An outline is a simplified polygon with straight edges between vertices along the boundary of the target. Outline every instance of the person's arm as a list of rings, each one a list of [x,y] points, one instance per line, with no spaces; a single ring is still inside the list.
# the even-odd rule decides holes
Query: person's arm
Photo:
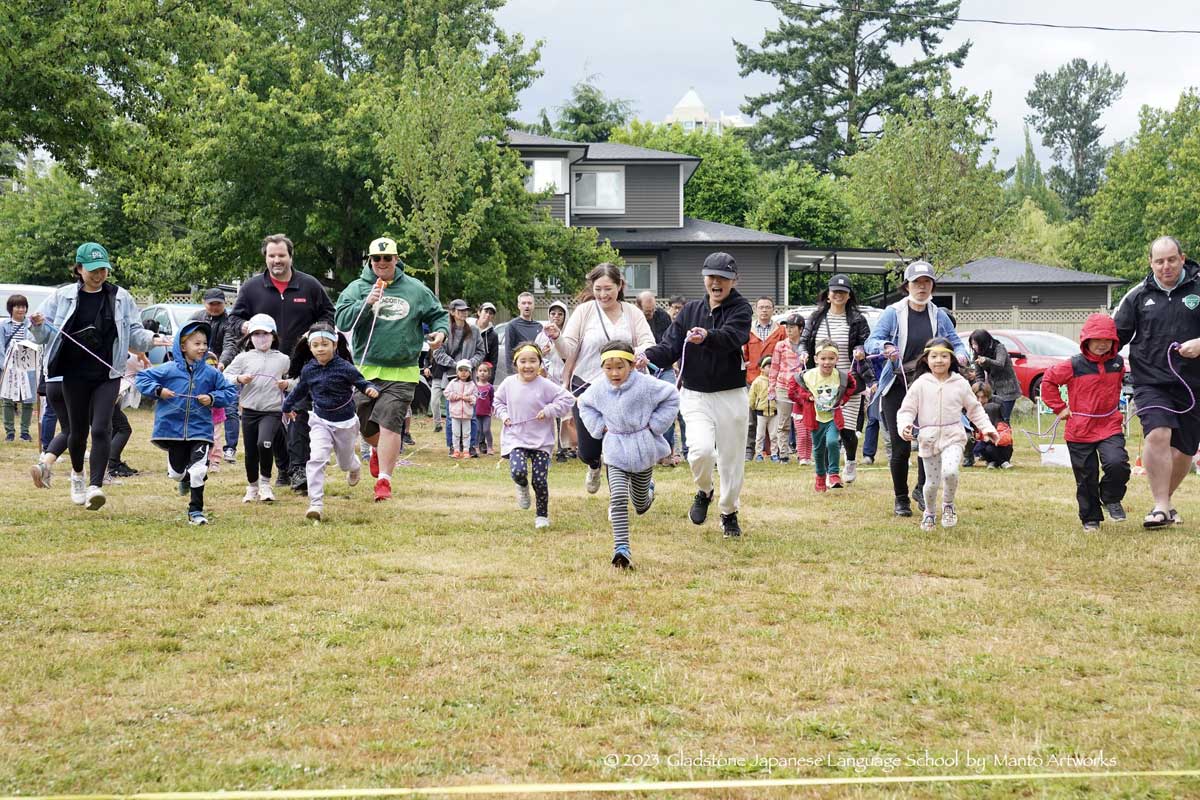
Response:
[[[134,385],[138,392],[146,396],[157,397],[158,390],[162,387],[161,379],[157,368],[152,368],[136,373],[134,377]]]
[[[1073,373],[1073,366],[1069,360],[1052,366],[1043,373],[1040,389],[1040,396],[1044,404],[1057,415],[1061,415],[1068,405],[1062,398],[1060,387],[1068,382]]]
[[[860,387],[852,372],[848,371],[846,375],[847,383],[845,392],[843,396],[841,404],[844,405],[859,392]]]
[[[982,359],[984,366],[989,369],[1002,369],[1009,359],[1006,347],[1000,342],[996,340],[996,358],[992,358],[980,354],[977,358]]]
[[[230,335],[239,338],[243,335],[242,328],[253,314],[248,296],[251,282],[261,279],[257,273],[245,282],[239,291],[232,308],[228,313],[229,318],[226,322],[230,329]]]
[[[659,381],[657,403],[651,414],[649,421],[650,430],[656,435],[661,436],[671,429],[677,416],[680,400],[679,394],[671,384]]]
[[[756,378],[752,383],[748,395],[748,402],[751,410],[756,410],[765,395],[766,383]]]
[[[901,434],[913,424],[916,418],[918,409],[918,398],[920,394],[920,390],[914,391],[911,388],[906,394],[897,413],[896,420],[896,424]],[[914,390],[918,387],[914,384]]]
[[[364,288],[362,280],[355,280],[345,287],[339,296],[335,308],[335,324],[338,329],[344,331],[351,331],[356,322],[361,326],[365,320],[369,326],[372,317],[363,311],[364,301],[371,288]]]
[[[809,357],[814,346],[816,333],[818,312],[814,311],[805,321],[801,332],[799,353],[800,359],[800,368],[802,369],[808,366]]]
[[[659,343],[645,350],[644,354],[648,361],[661,369],[668,369],[680,359],[682,348],[687,332],[683,326],[683,315],[681,311],[672,322]]]
[[[798,370],[792,377],[788,386],[788,398],[795,404],[800,405],[807,401],[811,401],[812,397],[804,383],[802,373]]]
[[[222,348],[219,359],[220,363],[226,367],[239,355],[241,338],[241,326],[228,314],[223,331],[223,337]]]
[[[486,355],[486,350],[485,343],[481,334],[478,329],[468,324],[474,343],[474,351],[469,357],[472,367],[472,375],[474,375],[475,371],[484,360]]]
[[[237,405],[239,394],[237,386],[229,381],[221,371],[213,369],[216,374],[214,382],[214,387],[209,393],[212,399],[212,406],[218,408],[225,408]]]
[[[507,402],[508,387],[511,376],[502,381],[500,385],[496,387],[493,397],[493,412],[492,416],[497,418],[501,421],[502,425],[509,419],[509,414]]]
[[[310,394],[308,377],[303,369],[299,377],[283,402],[282,408],[282,412],[286,414],[291,412],[294,407],[308,400]]]
[[[444,308],[431,291],[426,288],[426,306],[425,311],[420,321],[429,326],[430,336],[440,333],[447,339],[449,335],[449,312]]]
[[[155,336],[152,332],[145,329],[141,324],[140,313],[131,295],[123,289],[119,289],[119,299],[124,307],[124,318],[121,323],[125,326],[128,333],[128,351],[138,353],[147,353],[153,346]]]
[[[591,303],[585,303],[580,305],[567,321],[564,329],[555,341],[555,347],[559,354],[565,361],[573,357],[577,354],[583,335],[583,319],[586,314],[586,309],[590,307]],[[506,334],[508,341],[507,351],[510,357],[519,342],[514,341],[514,327],[510,324],[506,329]]]
[[[895,309],[890,306],[883,311],[873,331],[866,341],[865,348],[868,355],[879,355],[883,354],[886,346],[896,347],[896,337],[897,317]]]
[[[1135,287],[1125,294],[1112,316],[1117,328],[1119,343],[1118,349],[1129,343],[1135,336],[1137,332],[1140,294],[1143,284],[1139,283]]]
[[[782,360],[782,347],[785,346],[783,342],[777,343],[772,353],[771,363],[768,372],[768,397],[771,399],[776,399],[778,395],[778,391],[777,387],[779,374],[781,369],[780,364]]]
[[[740,352],[750,338],[753,313],[749,303],[743,301],[735,306],[716,328],[709,329],[700,345],[707,348],[726,352],[735,351]]]
[[[602,384],[594,384],[579,397],[578,404],[579,416],[589,434],[596,439],[602,439],[606,431],[603,415],[593,404],[593,390]]]

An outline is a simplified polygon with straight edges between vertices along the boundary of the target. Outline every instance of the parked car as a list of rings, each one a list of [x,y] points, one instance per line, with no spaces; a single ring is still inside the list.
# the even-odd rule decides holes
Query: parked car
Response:
[[[1042,376],[1047,369],[1080,353],[1079,343],[1061,335],[1044,331],[1001,329],[988,332],[1006,347],[1023,395],[1034,401],[1040,394]],[[970,350],[968,341],[971,331],[961,329],[958,334]]]
[[[787,317],[794,313],[799,313],[803,315],[806,320],[816,309],[816,305],[804,305],[790,308],[773,316],[773,321],[777,323],[782,324]],[[871,306],[860,305],[859,310],[867,320],[869,327],[873,331],[875,326],[883,312],[883,309]]]
[[[172,337],[182,324],[198,311],[205,309],[204,304],[182,304],[158,303],[147,307],[141,311],[140,317],[143,323],[149,320],[155,320],[159,326],[159,331],[161,335]],[[152,363],[157,365],[165,361],[170,350],[166,347],[160,346],[151,349],[148,354]]]
[[[45,301],[53,294],[57,287],[49,286],[2,283],[0,287],[0,322],[7,320],[9,316],[7,309],[7,299],[14,294],[24,295],[29,301],[29,313],[37,311]]]

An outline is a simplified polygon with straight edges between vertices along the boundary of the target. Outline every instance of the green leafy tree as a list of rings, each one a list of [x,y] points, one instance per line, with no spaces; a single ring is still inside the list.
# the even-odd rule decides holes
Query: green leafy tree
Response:
[[[995,246],[1004,215],[1002,177],[991,160],[981,163],[984,144],[995,124],[986,116],[990,95],[981,100],[944,88],[929,101],[914,100],[903,102],[901,111],[886,118],[882,139],[845,160],[852,209],[860,216],[860,224],[876,242],[902,256],[926,258],[939,272],[988,254]]]
[[[799,238],[815,246],[846,246],[851,226],[851,213],[846,201],[843,190],[832,176],[820,174],[813,166],[790,163],[780,169],[765,173],[754,190],[758,200],[747,216],[746,224],[751,228]]]
[[[595,82],[597,76],[589,75],[572,87],[571,97],[559,108],[556,126],[559,135],[572,141],[587,143],[607,141],[614,130],[623,126],[629,121],[632,111],[632,104],[629,100],[607,97]]]
[[[1138,133],[1124,145],[1115,148],[1106,166],[1106,179],[1095,195],[1085,202],[1089,213],[1072,247],[1072,260],[1077,267],[1136,280],[1146,274],[1149,243],[1162,234],[1178,237],[1189,255],[1200,249],[1200,216],[1196,213],[1194,190],[1200,181],[1200,94],[1193,88],[1182,94],[1174,110],[1142,107]]]
[[[1033,197],[1025,197],[1018,208],[1011,213],[1001,228],[1001,236],[995,250],[996,255],[1017,260],[1062,267],[1070,267],[1070,244],[1075,233],[1071,223],[1064,222],[1054,223]]]
[[[686,131],[679,125],[658,125],[634,120],[628,127],[613,130],[611,141],[653,149],[696,156],[703,160],[687,183],[684,192],[684,214],[691,216],[738,226],[743,225],[754,201],[753,193],[759,170],[743,141],[733,136],[721,135],[709,130]]]
[[[95,192],[60,166],[55,165],[46,170],[35,162],[27,165],[20,179],[20,189],[0,195],[0,281],[53,285],[67,281],[75,248],[84,241],[96,240],[108,243]],[[125,283],[120,273],[120,252],[113,250],[117,260],[117,276]]]
[[[824,171],[831,169],[839,157],[857,152],[863,144],[879,135],[881,118],[898,109],[902,99],[931,91],[952,66],[961,67],[971,43],[940,54],[941,32],[950,28],[959,11],[959,0],[842,0],[810,5],[774,0],[781,17],[778,28],[765,33],[758,50],[734,41],[741,77],[761,73],[778,79],[777,89],[748,98],[741,110],[757,117],[757,122],[747,133],[753,149],[769,167],[793,160],[805,161]],[[896,46],[915,43],[921,54],[908,64],[898,64],[892,55]]]
[[[1015,208],[1021,206],[1025,199],[1031,199],[1037,207],[1041,209],[1047,220],[1054,223],[1062,222],[1066,217],[1066,208],[1057,194],[1049,186],[1033,147],[1028,127],[1025,127],[1025,149],[1023,154],[1018,157],[1010,179],[1005,188],[1006,201]]]
[[[1034,87],[1026,96],[1027,103],[1034,112],[1025,118],[1042,136],[1042,144],[1051,148],[1054,159],[1059,162],[1050,169],[1050,184],[1064,201],[1071,216],[1078,216],[1082,211],[1083,199],[1094,194],[1099,184],[1108,150],[1099,144],[1105,128],[1098,123],[1101,116],[1122,94],[1126,81],[1124,73],[1113,73],[1107,64],[1089,64],[1085,59],[1074,59],[1053,73],[1043,72],[1035,76]]]

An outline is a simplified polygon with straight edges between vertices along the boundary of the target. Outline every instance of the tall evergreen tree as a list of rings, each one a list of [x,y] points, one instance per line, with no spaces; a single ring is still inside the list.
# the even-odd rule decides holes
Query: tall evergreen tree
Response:
[[[558,110],[557,128],[559,135],[572,141],[590,143],[607,141],[613,130],[627,125],[632,113],[632,104],[628,99],[608,98],[595,83],[596,76],[590,75],[573,85],[571,97]]]
[[[876,138],[882,131],[881,116],[897,109],[902,98],[927,93],[940,82],[950,66],[962,66],[971,42],[939,55],[941,32],[950,27],[959,10],[960,0],[838,0],[811,6],[773,0],[782,17],[778,28],[765,33],[758,50],[734,41],[742,77],[758,72],[778,78],[778,88],[747,99],[741,110],[758,117],[757,123],[748,133],[750,144],[767,166],[776,166],[791,160],[803,160],[826,172],[840,156],[855,154],[864,140]],[[922,56],[907,64],[897,64],[892,55],[893,47],[912,42],[918,43]]]
[[[1006,187],[1006,198],[1010,205],[1021,206],[1025,199],[1030,199],[1042,211],[1049,222],[1056,223],[1063,221],[1066,216],[1066,209],[1060,197],[1049,186],[1045,175],[1033,147],[1028,126],[1024,130],[1025,139],[1025,149],[1023,154],[1017,158],[1010,181]]]

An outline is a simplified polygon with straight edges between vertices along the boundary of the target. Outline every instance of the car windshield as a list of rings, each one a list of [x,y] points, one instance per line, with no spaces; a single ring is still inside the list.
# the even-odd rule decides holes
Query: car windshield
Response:
[[[1029,354],[1058,357],[1071,357],[1079,352],[1079,344],[1064,336],[1046,332],[1022,332],[1019,337],[1023,349]]]

